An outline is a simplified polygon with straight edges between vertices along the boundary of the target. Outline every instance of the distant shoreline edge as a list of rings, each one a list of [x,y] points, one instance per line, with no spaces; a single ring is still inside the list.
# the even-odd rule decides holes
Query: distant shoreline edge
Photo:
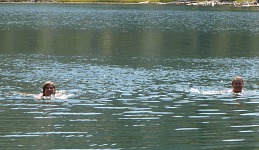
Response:
[[[232,6],[249,7],[255,6],[259,7],[259,3],[255,1],[251,2],[235,2],[237,1],[232,2],[228,2],[210,1],[189,1],[185,0],[181,1],[161,2],[151,2],[147,1],[141,2],[105,2],[87,1],[78,1],[62,0],[54,1],[56,0],[50,1],[40,1],[37,0],[33,1],[23,1],[19,2],[15,1],[16,2],[8,1],[0,1],[0,3],[26,3],[24,4],[29,3],[27,4],[33,3],[53,3],[77,4],[140,4],[145,5],[152,4],[169,5],[169,4],[174,5],[178,5],[197,6]]]

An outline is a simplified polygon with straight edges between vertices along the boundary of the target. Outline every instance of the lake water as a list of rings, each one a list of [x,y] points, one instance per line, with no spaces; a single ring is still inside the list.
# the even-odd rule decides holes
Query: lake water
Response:
[[[164,5],[80,4],[2,4],[0,6],[0,144],[0,149],[178,149],[259,149],[259,139],[259,61],[258,57],[259,49],[259,11],[257,7],[246,8],[238,7],[203,7]],[[65,92],[68,99],[37,100],[29,94],[40,94],[43,83],[49,80],[55,82],[57,90]],[[239,95],[234,95],[230,92],[231,88],[231,79],[238,74],[246,80],[244,92]]]

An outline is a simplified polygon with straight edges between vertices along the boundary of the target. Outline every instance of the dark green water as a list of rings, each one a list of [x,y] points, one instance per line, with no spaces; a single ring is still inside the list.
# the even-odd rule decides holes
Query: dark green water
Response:
[[[259,15],[257,7],[250,8],[232,7],[203,7],[163,5],[130,5],[62,4],[4,4],[0,5],[0,145],[0,149],[178,149],[258,149],[259,111],[258,107],[259,101],[259,61],[258,57],[259,37]],[[48,80],[54,81],[58,90],[62,90],[69,99],[38,100],[28,94],[40,94],[43,83]],[[246,80],[244,92],[240,95],[231,95],[231,78],[240,74]]]

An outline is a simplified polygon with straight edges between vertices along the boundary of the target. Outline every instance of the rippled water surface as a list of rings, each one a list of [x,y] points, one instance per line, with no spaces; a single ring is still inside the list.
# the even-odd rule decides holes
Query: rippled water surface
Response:
[[[19,149],[193,149],[258,149],[259,113],[259,83],[258,79],[259,73],[258,45],[259,33],[258,26],[259,14],[257,8],[226,7],[193,7],[166,5],[125,5],[67,4],[0,4],[0,121],[0,148]],[[31,95],[40,94],[43,83],[49,80],[55,82],[57,90],[63,92],[66,99],[59,97],[49,100],[37,100]],[[236,95],[231,93],[231,79],[236,75],[241,75],[246,79],[244,93]]]

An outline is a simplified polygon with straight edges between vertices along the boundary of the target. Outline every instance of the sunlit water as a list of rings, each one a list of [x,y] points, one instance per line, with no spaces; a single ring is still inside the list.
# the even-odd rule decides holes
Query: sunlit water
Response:
[[[258,78],[259,74],[258,45],[259,36],[258,25],[259,16],[257,8],[209,7],[190,7],[165,5],[100,5],[78,4],[0,4],[0,108],[0,148],[19,149],[145,149],[243,149],[258,149],[259,111],[259,97]],[[63,96],[67,98],[59,97],[49,100],[37,100],[30,94],[40,94],[43,83],[49,80],[55,82],[57,90],[64,92]],[[238,95],[231,93],[231,79],[236,75],[242,75],[246,81],[244,92]]]

